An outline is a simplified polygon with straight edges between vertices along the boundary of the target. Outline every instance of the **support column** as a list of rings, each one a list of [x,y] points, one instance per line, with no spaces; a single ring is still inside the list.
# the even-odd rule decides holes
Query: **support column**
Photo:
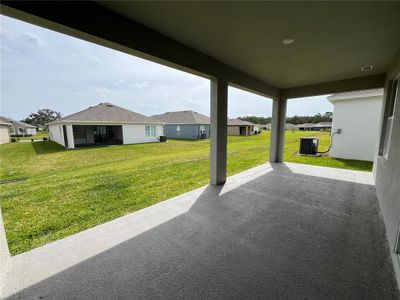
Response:
[[[282,99],[273,100],[272,117],[271,127],[270,146],[270,156],[269,160],[271,163],[276,162],[283,162],[284,150],[284,145],[285,127],[286,119],[287,99],[281,98]]]
[[[211,82],[211,92],[210,115],[211,124],[210,143],[210,184],[217,185],[225,183],[226,179],[227,151],[227,111],[228,85],[225,80],[217,79],[213,79]]]
[[[73,125],[68,124],[67,126],[66,124],[66,128],[68,143],[68,147],[69,149],[73,149],[75,148],[74,141],[73,127],[72,127]]]

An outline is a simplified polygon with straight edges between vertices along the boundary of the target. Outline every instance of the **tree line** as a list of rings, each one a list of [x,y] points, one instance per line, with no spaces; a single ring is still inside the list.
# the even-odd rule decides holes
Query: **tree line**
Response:
[[[28,117],[22,120],[21,121],[25,123],[37,126],[37,125],[41,125],[43,126],[48,123],[59,119],[62,117],[62,113],[49,109],[40,109],[36,112],[31,113]]]
[[[297,125],[297,124],[310,123],[317,124],[315,123],[326,122],[332,122],[333,113],[331,112],[326,112],[322,114],[319,113],[313,116],[298,116],[296,115],[292,117],[287,117],[286,119],[286,123],[289,123]],[[271,123],[271,121],[272,117],[265,117],[249,116],[246,116],[242,117],[238,117],[238,120],[239,119],[250,122],[254,124],[266,124]]]

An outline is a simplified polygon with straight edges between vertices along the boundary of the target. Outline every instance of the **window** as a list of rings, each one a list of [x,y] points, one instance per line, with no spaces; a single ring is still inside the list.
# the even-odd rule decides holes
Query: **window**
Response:
[[[383,156],[387,159],[388,159],[390,146],[390,142],[392,133],[392,129],[394,121],[395,105],[398,94],[397,92],[398,88],[398,80],[396,80],[391,86],[391,88],[389,84],[389,89],[387,99],[388,111],[386,123],[386,130],[384,135],[383,152]]]
[[[145,126],[145,137],[156,137],[156,126],[151,126],[152,125],[148,126]]]
[[[180,131],[181,129],[179,124],[176,128],[177,134],[178,135],[180,135]]]
[[[205,133],[205,129],[206,131],[205,126],[206,125],[200,125],[200,132],[204,133],[203,132]]]

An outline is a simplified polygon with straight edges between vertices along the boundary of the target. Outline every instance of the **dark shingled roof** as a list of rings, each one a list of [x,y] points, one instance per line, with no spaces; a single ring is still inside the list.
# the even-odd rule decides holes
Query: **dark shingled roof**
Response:
[[[163,123],[157,120],[135,112],[131,111],[110,103],[105,102],[88,108],[79,112],[66,116],[58,120],[48,123],[49,125],[61,123],[66,122],[111,122],[120,124],[121,123],[144,123],[159,124]]]
[[[241,119],[228,119],[228,126],[252,126],[256,125],[247,121],[239,120]]]
[[[210,124],[210,119],[209,117],[193,111],[192,110],[188,110],[188,111],[167,112],[163,114],[150,116],[167,124]]]

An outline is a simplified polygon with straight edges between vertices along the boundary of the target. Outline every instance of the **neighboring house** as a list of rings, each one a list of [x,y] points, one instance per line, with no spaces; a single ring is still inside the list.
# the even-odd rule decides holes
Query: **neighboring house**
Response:
[[[295,125],[300,131],[330,131],[332,126],[332,123],[330,122],[320,122],[320,123],[313,124],[315,123],[307,123]]]
[[[164,123],[164,133],[168,138],[181,139],[208,139],[210,136],[210,119],[209,117],[193,111],[189,110],[185,111],[167,112],[163,114],[150,116]]]
[[[48,128],[46,126],[42,125],[38,124],[40,125],[37,125],[37,130],[42,131],[44,131]]]
[[[322,122],[314,124],[314,126],[312,130],[319,131],[331,131],[332,126],[332,122]]]
[[[236,136],[246,136],[253,135],[254,133],[254,124],[247,121],[245,121],[238,119],[228,119],[228,122],[227,135]]]
[[[10,129],[10,136],[17,136],[15,137],[22,136],[29,136],[36,135],[37,126],[32,125],[6,117],[2,116],[1,115],[0,120],[1,121],[11,124]]]
[[[264,125],[261,125],[263,129],[270,130],[271,130],[271,123],[268,123]]]
[[[1,121],[0,119],[0,144],[9,143],[10,141],[10,128],[11,124],[7,122]]]
[[[298,127],[295,125],[291,123],[286,123],[285,125],[285,129],[288,130],[298,130]]]
[[[314,125],[313,123],[302,123],[304,124],[299,124],[295,126],[298,128],[298,130],[303,131],[311,131]]]
[[[379,131],[383,93],[383,89],[372,89],[368,90],[342,93],[335,94],[328,97],[328,100],[334,105],[333,124],[332,131],[334,135],[332,138],[332,144],[329,156],[338,158],[364,160],[367,161],[373,161],[379,139]]]
[[[84,147],[94,145],[104,145],[127,144],[158,142],[160,136],[164,135],[162,122],[157,120],[109,103],[101,103],[95,106],[92,106],[82,111],[73,114],[52,122],[48,123],[50,139],[68,148]]]

